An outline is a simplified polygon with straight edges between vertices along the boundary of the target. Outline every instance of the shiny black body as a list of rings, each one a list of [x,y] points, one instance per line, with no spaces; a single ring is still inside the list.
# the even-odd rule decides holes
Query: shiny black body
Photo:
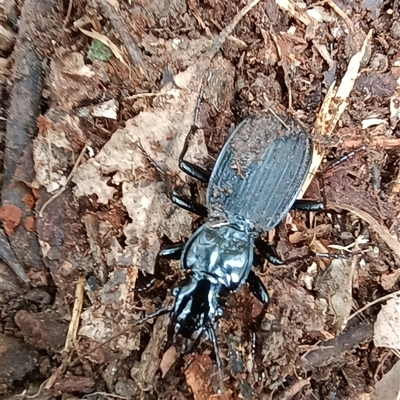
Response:
[[[320,202],[295,201],[305,180],[311,163],[313,147],[311,139],[300,124],[292,119],[282,120],[271,113],[257,117],[248,117],[232,133],[221,151],[210,175],[200,168],[185,162],[181,155],[180,164],[182,169],[194,176],[208,182],[206,200],[207,220],[189,239],[186,244],[163,250],[160,256],[180,257],[181,269],[188,271],[189,281],[174,290],[175,302],[171,311],[168,329],[168,339],[184,352],[190,350],[203,333],[207,333],[212,340],[217,354],[214,328],[217,320],[222,314],[220,299],[224,293],[235,291],[248,282],[251,290],[259,300],[268,303],[268,294],[262,282],[252,270],[255,238],[260,234],[274,228],[288,212],[291,208],[304,209],[315,211],[323,208]],[[172,193],[171,198],[177,204],[189,210],[204,214],[204,209],[184,198]]]

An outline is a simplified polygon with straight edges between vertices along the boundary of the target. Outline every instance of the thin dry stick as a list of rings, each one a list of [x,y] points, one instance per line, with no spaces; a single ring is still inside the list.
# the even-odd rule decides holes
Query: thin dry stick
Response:
[[[400,138],[391,138],[379,137],[375,137],[368,142],[368,145],[372,147],[382,147],[386,148],[399,147],[400,145]],[[350,148],[355,148],[367,143],[365,141],[357,139],[358,140],[345,140],[343,143],[343,147]]]
[[[83,304],[85,278],[79,276],[77,283],[75,291],[75,297],[72,315],[67,334],[65,345],[63,352],[63,358],[61,364],[57,369],[53,371],[52,375],[45,381],[44,389],[48,390],[52,388],[57,379],[61,377],[65,372],[70,362],[71,356],[71,350],[74,345],[78,329],[80,316]]]
[[[363,307],[358,310],[354,313],[348,317],[348,321],[350,320],[370,307],[376,304],[400,295],[400,290],[398,290],[388,295],[384,296],[369,303],[368,303]]]
[[[271,108],[267,108],[269,112],[271,112],[278,121],[288,130],[289,130],[289,128],[285,123]]]
[[[82,399],[89,399],[90,397],[99,395],[104,397],[105,398],[111,398],[127,400],[129,398],[127,397],[118,395],[113,393],[102,392],[98,391],[100,392],[94,392],[83,396]]]
[[[27,395],[25,390],[20,394],[15,395],[16,398],[21,397],[25,399],[33,399],[38,398],[42,391],[44,386],[48,380],[47,378],[45,381],[43,381],[39,387],[38,391],[35,394],[31,395]]]
[[[65,345],[63,352],[64,356],[68,359],[64,362],[69,362],[70,356],[75,343],[78,330],[80,317],[82,309],[84,296],[85,277],[79,277],[76,285],[74,302],[71,320],[68,329]]]
[[[310,384],[311,377],[306,379],[300,379],[287,389],[284,393],[279,399],[280,400],[289,400],[291,399],[297,394],[306,386]]]
[[[64,31],[66,27],[70,18],[72,10],[73,2],[73,0],[69,0],[69,3],[66,17],[65,18],[63,25],[63,26]]]
[[[252,0],[243,8],[236,14],[231,23],[224,28],[220,33],[216,39],[211,46],[210,51],[209,49],[205,56],[211,59],[220,49],[227,39],[232,33],[239,21],[254,7],[258,4],[260,0]]]
[[[43,213],[49,204],[55,200],[66,188],[68,184],[71,180],[84,155],[87,148],[87,145],[85,144],[80,154],[79,155],[77,160],[65,183],[63,187],[57,192],[48,199],[43,205],[40,211],[39,212],[39,217],[43,219]]]

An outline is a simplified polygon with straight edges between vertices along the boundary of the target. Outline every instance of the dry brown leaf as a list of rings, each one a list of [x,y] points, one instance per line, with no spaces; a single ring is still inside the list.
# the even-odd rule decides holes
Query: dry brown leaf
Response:
[[[38,136],[34,140],[33,156],[34,156],[36,180],[38,183],[46,188],[47,192],[52,193],[65,186],[68,175],[75,161],[74,153],[78,153],[84,144],[85,140],[83,133],[79,126],[79,118],[66,111],[62,110],[49,109],[44,116],[39,117],[41,122]]]
[[[379,16],[380,10],[384,2],[383,0],[363,0],[361,4],[362,4],[362,7],[369,11],[370,11],[370,15],[373,20],[374,20]]]
[[[95,105],[94,104],[91,108],[91,113],[92,117],[105,118],[110,119],[117,120],[117,114],[119,106],[118,100],[112,99],[111,100]]]
[[[352,260],[348,259],[334,259],[331,264],[329,274],[330,278],[329,281],[329,285],[334,288],[333,293],[328,302],[331,306],[335,317],[335,325],[338,331],[342,331],[346,326],[348,318],[351,313],[353,303],[352,294],[353,269],[354,267]]]
[[[138,269],[133,267],[124,267],[120,268],[116,268],[110,274],[109,280],[99,291],[98,302],[84,311],[81,315],[81,326],[79,331],[79,335],[89,338],[94,342],[101,343],[113,336],[116,332],[121,331],[129,326],[132,322],[132,305],[134,302],[134,290]],[[127,331],[125,335],[118,336],[107,345],[109,347],[115,351],[121,351],[124,357],[128,356],[131,351],[139,349],[140,343],[140,337],[135,333]],[[111,316],[112,312],[118,316],[118,325]]]
[[[210,384],[210,374],[213,364],[212,360],[210,358],[207,354],[203,353],[204,354],[196,354],[192,363],[185,371],[186,379],[188,384],[192,390],[193,394],[195,400],[209,400],[211,395],[213,395],[213,391]]]
[[[120,250],[113,248],[114,265],[133,265],[152,273],[160,246],[160,237],[165,235],[175,242],[180,241],[182,237],[187,237],[191,231],[192,218],[189,213],[174,206],[167,197],[165,187],[138,148],[139,141],[149,156],[170,173],[180,176],[182,183],[187,179],[179,168],[177,161],[186,136],[189,131],[193,118],[192,110],[196,107],[197,91],[201,81],[192,67],[185,72],[175,76],[174,80],[180,89],[173,89],[169,86],[163,88],[153,109],[141,112],[138,116],[126,122],[126,126],[116,131],[108,142],[96,156],[78,169],[73,179],[76,184],[75,195],[84,196],[96,193],[99,202],[107,204],[117,190],[108,183],[122,187],[122,201],[132,221],[124,227],[126,247]],[[204,163],[207,152],[204,138],[199,130],[196,139],[197,146],[191,146],[192,154],[188,154],[187,159],[200,165]],[[113,261],[108,257],[108,264]]]
[[[377,382],[374,390],[371,395],[371,400],[398,400],[400,395],[400,378],[399,380],[400,372],[400,359],[391,369],[390,371],[385,374],[379,382]]]
[[[125,61],[121,52],[117,46],[106,36],[98,32],[94,31],[89,31],[82,28],[79,28],[81,32],[90,37],[98,40],[108,47],[109,47],[112,52],[116,58],[120,61],[126,66],[128,66],[128,65]]]
[[[168,350],[163,354],[163,357],[160,363],[160,369],[162,373],[162,378],[164,378],[167,373],[176,360],[179,355],[178,354],[176,350],[175,346],[170,346]]]
[[[391,290],[393,287],[397,282],[397,281],[400,277],[400,268],[394,272],[390,274],[386,274],[382,275],[381,280],[381,286],[387,291]]]
[[[377,317],[374,327],[374,342],[375,346],[380,347],[386,347],[400,350],[400,297],[396,297],[387,301],[387,305],[383,305]]]
[[[90,159],[84,164],[84,168],[78,168],[75,175],[72,180],[76,185],[74,192],[76,196],[96,194],[98,197],[98,202],[106,205],[109,201],[118,190],[108,184],[110,178],[106,176],[102,176],[99,172],[101,165],[94,159]]]

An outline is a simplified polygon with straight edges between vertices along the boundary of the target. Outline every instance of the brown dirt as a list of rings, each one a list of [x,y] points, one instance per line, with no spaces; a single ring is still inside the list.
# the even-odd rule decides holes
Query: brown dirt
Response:
[[[0,51],[0,159],[1,219],[0,244],[0,394],[6,400],[38,394],[37,399],[240,399],[364,399],[391,400],[375,381],[382,382],[399,359],[389,346],[380,346],[374,328],[383,303],[373,305],[357,317],[348,319],[355,310],[400,288],[400,260],[381,234],[382,230],[400,243],[400,47],[399,1],[375,0],[304,2],[307,12],[298,7],[291,13],[278,5],[292,1],[262,0],[243,17],[215,55],[217,36],[246,4],[243,0],[165,1],[78,0],[61,2],[5,0],[0,6],[0,25],[15,35],[16,45]],[[190,142],[188,160],[211,168],[228,134],[244,117],[271,109],[298,119],[326,153],[320,178],[315,178],[304,197],[356,207],[374,219],[373,226],[354,213],[335,210],[313,214],[292,211],[276,229],[263,235],[260,248],[269,242],[284,260],[302,259],[282,266],[270,265],[257,250],[255,266],[272,299],[266,310],[245,287],[227,297],[216,334],[223,366],[225,394],[217,394],[220,388],[213,350],[208,340],[201,342],[194,353],[182,356],[164,342],[167,316],[132,327],[136,320],[173,301],[171,290],[183,280],[177,262],[157,259],[159,248],[186,240],[202,220],[172,205],[167,197],[168,181],[182,194],[204,202],[205,186],[187,177],[178,169],[178,157],[194,117],[198,95],[209,70],[213,74],[205,87],[197,124],[200,128]],[[313,127],[328,89],[334,80],[340,82],[370,29],[374,29],[346,107],[331,137],[321,137]],[[359,144],[366,148],[332,170],[323,168]],[[95,49],[94,36],[110,45],[107,58],[88,56]],[[311,251],[349,255],[335,260],[305,257]],[[137,142],[165,173],[157,173],[138,148]],[[28,35],[32,42],[21,40]]]

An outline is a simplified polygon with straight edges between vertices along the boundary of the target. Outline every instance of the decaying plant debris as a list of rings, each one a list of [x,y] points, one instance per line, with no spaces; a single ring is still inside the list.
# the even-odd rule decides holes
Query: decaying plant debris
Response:
[[[41,0],[0,2],[0,64],[2,96],[0,120],[1,194],[0,217],[0,393],[4,399],[24,398],[57,399],[210,399],[360,399],[395,400],[399,397],[400,319],[400,14],[399,1],[374,0],[306,2],[300,0],[204,1]],[[211,346],[203,342],[196,353],[183,356],[164,343],[166,317],[129,329],[132,322],[172,300],[170,291],[181,279],[177,263],[156,260],[160,247],[184,241],[202,221],[170,203],[164,177],[149,164],[137,144],[163,169],[178,192],[204,201],[205,188],[179,171],[178,157],[194,117],[199,91],[210,73],[196,123],[199,128],[190,143],[189,160],[210,169],[231,129],[246,116],[262,111],[293,114],[305,127],[314,139],[316,157],[302,196],[306,198],[326,198],[330,211],[314,214],[292,213],[262,241],[273,243],[282,259],[304,258],[279,267],[270,265],[258,254],[257,269],[273,300],[266,311],[246,288],[229,297],[217,333],[224,369],[225,394],[218,394],[219,384]],[[329,168],[329,162],[362,145],[366,148],[336,167]],[[332,260],[304,257],[310,250],[348,256]]]

